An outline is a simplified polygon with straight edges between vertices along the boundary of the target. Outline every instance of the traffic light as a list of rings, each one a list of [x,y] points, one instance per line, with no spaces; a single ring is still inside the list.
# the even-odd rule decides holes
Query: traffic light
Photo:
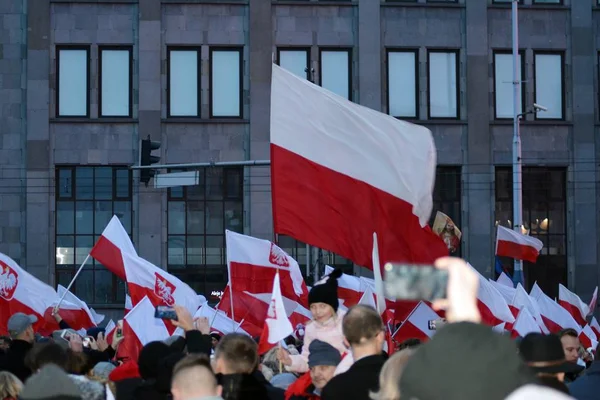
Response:
[[[160,156],[152,155],[152,151],[160,149],[162,143],[155,141],[151,141],[150,136],[148,136],[147,139],[142,139],[141,147],[140,166],[147,166],[158,163],[160,160]],[[150,179],[155,176],[155,170],[151,169],[140,169],[140,181],[144,183],[147,188]]]

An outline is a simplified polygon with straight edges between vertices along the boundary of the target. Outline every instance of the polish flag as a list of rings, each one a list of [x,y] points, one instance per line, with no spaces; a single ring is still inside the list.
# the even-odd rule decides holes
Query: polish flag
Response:
[[[44,315],[47,310],[57,303],[59,299],[55,290],[50,286],[36,278],[23,269],[13,260],[5,254],[0,253],[0,334],[6,335],[8,333],[7,328],[7,323],[11,315],[19,312],[36,316],[39,320],[33,325],[36,332],[40,331],[45,325]]]
[[[509,306],[510,306],[515,294],[516,290],[513,286],[509,287],[497,281],[492,281],[494,280],[488,279],[489,283],[500,293],[507,302]]]
[[[589,311],[588,315],[592,315],[593,314],[595,310],[597,305],[598,291],[598,285],[593,292],[592,298],[588,307]]]
[[[161,269],[146,260],[133,254],[127,253],[123,253],[123,258],[128,287],[134,307],[146,297],[155,307],[161,305],[170,306],[179,305],[184,307],[193,315],[200,305],[197,295],[189,286],[176,277]],[[174,331],[175,329],[170,323],[169,330]]]
[[[105,319],[105,315],[97,313],[94,309],[90,307],[89,310],[91,314],[96,325],[97,325],[101,324],[104,320]]]
[[[427,340],[433,336],[436,331],[429,329],[429,322],[441,319],[439,316],[430,306],[421,301],[394,334],[393,337],[396,342],[400,343],[408,339],[413,338],[419,339],[423,341]]]
[[[478,308],[481,314],[482,322],[488,325],[495,326],[503,322],[514,323],[515,319],[505,299],[493,285],[469,264],[468,264],[477,274],[479,278],[478,299]]]
[[[503,272],[499,275],[499,276],[496,281],[497,282],[500,284],[507,286],[511,288],[514,288],[514,284],[510,277]]]
[[[137,360],[141,349],[147,344],[154,341],[163,341],[170,337],[170,334],[162,320],[154,318],[155,307],[152,302],[148,297],[143,297],[129,313],[124,317],[123,332],[124,337],[122,345],[124,351],[119,353],[119,358],[126,358],[130,360]]]
[[[118,217],[114,215],[104,230],[96,243],[90,252],[91,256],[120,278],[125,280],[126,277],[122,255],[126,253],[137,255],[134,247],[126,231],[122,225]]]
[[[497,333],[502,334],[507,330],[506,327],[507,324],[503,322],[503,323],[497,325],[493,327],[492,326],[492,331],[496,332]]]
[[[595,351],[598,345],[598,340],[597,336],[590,326],[586,324],[581,331],[579,335],[579,339],[584,348],[587,349],[592,348],[593,351]]]
[[[369,306],[377,310],[377,304],[376,306],[375,296],[371,289],[368,286],[358,303],[364,305]]]
[[[535,263],[540,252],[543,247],[543,243],[539,239],[524,235],[499,225],[497,228],[496,253],[497,256],[508,257],[515,259],[527,261]]]
[[[287,315],[283,301],[282,296],[279,278],[279,274],[276,274],[273,283],[272,298],[268,308],[268,312],[266,318],[262,334],[259,341],[258,352],[261,355],[266,353],[277,344],[293,333],[294,329]]]
[[[594,316],[590,322],[590,327],[596,335],[598,337],[600,337],[600,326],[598,323],[598,322]]]
[[[297,261],[272,242],[240,234],[226,230],[227,259],[229,266],[229,282],[233,285],[234,291],[247,291],[251,293],[271,293],[274,276],[279,270],[281,278],[281,288],[283,295],[304,305],[308,305],[308,291]]]
[[[583,326],[587,324],[586,317],[589,313],[589,306],[582,301],[576,294],[570,291],[563,285],[559,283],[559,289],[558,300],[559,304],[569,312],[577,322],[579,325]]]
[[[535,300],[527,293],[519,282],[515,291],[515,294],[512,300],[511,305],[517,309],[522,311],[525,308],[532,317],[539,327],[542,333],[549,334],[549,329],[545,326],[543,317],[542,317],[539,306]]]
[[[60,299],[64,296],[64,300],[76,306],[82,315],[77,318],[78,324],[74,325],[71,325],[69,318],[63,315],[63,311],[61,306],[61,317],[66,320],[73,329],[79,329],[83,328],[87,329],[93,326],[99,325],[104,319],[104,315],[97,314],[90,309],[87,304],[65,288],[65,287],[59,284],[57,287],[57,294]]]
[[[365,267],[372,267],[373,231],[380,236],[379,251],[381,262],[400,261],[430,265],[439,257],[448,255],[448,247],[427,226],[432,208],[432,197],[436,168],[436,151],[431,133],[428,129],[395,118],[349,101],[273,65],[271,93],[271,162],[274,232],[291,236],[303,242],[332,251]]]
[[[520,337],[524,337],[530,333],[542,333],[541,329],[535,319],[529,311],[527,307],[523,307],[520,311],[512,328],[512,337],[515,338]]]
[[[530,293],[530,295],[537,303],[545,325],[551,333],[556,333],[563,329],[571,328],[575,329],[578,333],[581,331],[581,327],[571,315],[571,314],[557,303],[546,295],[535,282]]]
[[[125,304],[124,308],[125,310],[125,314],[129,313],[133,308],[133,304],[131,298],[127,293],[125,299]]]
[[[107,324],[105,328],[105,340],[106,338],[108,344],[112,346],[113,336],[114,334],[117,326],[116,325],[112,319],[107,323]]]
[[[243,323],[239,324],[228,317],[223,313],[209,306],[208,303],[204,303],[197,311],[194,316],[195,320],[197,318],[204,317],[208,319],[211,331],[216,331],[224,335],[231,333],[241,333],[250,336],[259,336],[260,333],[254,335],[247,331],[242,327]]]

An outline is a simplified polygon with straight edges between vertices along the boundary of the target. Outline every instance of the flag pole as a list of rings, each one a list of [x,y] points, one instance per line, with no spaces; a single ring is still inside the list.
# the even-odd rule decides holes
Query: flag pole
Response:
[[[233,328],[235,332],[235,320],[234,311],[233,294],[232,285],[231,272],[231,268],[229,260],[228,260],[227,264],[229,279],[230,302],[231,318],[233,322]]]
[[[215,307],[215,312],[210,323],[209,328],[209,329],[212,328],[213,325],[217,315],[218,310]]]
[[[77,278],[83,269],[85,265],[88,261],[90,257],[90,256],[89,252],[86,258],[85,258],[83,262],[80,266],[75,275],[67,287],[65,292],[60,299],[58,303],[55,307],[53,311],[56,312],[59,308],[64,299],[74,283]]]

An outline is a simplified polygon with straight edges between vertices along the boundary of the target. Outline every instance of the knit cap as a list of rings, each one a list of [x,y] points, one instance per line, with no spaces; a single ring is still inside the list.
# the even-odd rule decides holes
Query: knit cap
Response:
[[[315,284],[311,289],[309,293],[308,300],[309,306],[314,303],[324,303],[329,305],[337,312],[339,305],[338,295],[337,291],[338,287],[338,278],[342,276],[342,272],[340,269],[336,269],[331,273]]]

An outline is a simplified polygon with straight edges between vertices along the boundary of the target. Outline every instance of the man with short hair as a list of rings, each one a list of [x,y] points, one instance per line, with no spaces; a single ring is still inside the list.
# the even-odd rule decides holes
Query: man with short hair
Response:
[[[173,375],[171,387],[171,392],[174,400],[222,400],[221,394],[222,388],[218,385],[216,377],[211,368],[210,361],[205,355],[188,355],[177,363],[173,370]]]
[[[341,360],[341,356],[338,350],[328,343],[314,338],[309,345],[309,354],[308,359],[309,373],[303,375],[288,387],[286,394],[286,399],[293,400],[315,400],[320,399],[320,393],[327,384],[333,377],[337,366]]]
[[[259,363],[258,348],[257,344],[253,339],[246,335],[237,333],[233,333],[225,336],[220,340],[215,350],[213,367],[216,373],[218,382],[223,388],[223,398],[245,398],[277,400],[283,400],[284,396],[284,391],[274,387],[268,382],[257,368]]]
[[[25,364],[25,358],[33,346],[35,339],[35,333],[32,325],[37,322],[37,317],[33,315],[27,315],[23,313],[15,313],[9,319],[7,325],[7,329],[12,340],[0,367],[0,371],[9,371],[19,378],[23,383],[30,376],[32,372]]]
[[[562,344],[565,357],[568,362],[577,363],[579,356],[579,350],[581,346],[578,336],[578,332],[573,329],[569,328],[563,330],[559,332],[559,336]]]
[[[374,308],[364,305],[356,305],[349,310],[343,319],[342,327],[346,342],[351,350],[354,363],[348,371],[334,377],[324,388],[321,395],[322,400],[352,399],[356,400],[370,400],[369,393],[379,390],[379,374],[386,359],[382,352],[383,345],[385,341],[385,327],[379,314]]]

